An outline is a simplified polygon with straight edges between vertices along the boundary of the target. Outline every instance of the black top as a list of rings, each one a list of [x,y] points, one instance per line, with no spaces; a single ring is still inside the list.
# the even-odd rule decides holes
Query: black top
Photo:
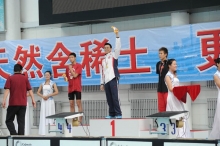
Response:
[[[51,119],[58,118],[64,118],[68,116],[77,115],[75,114],[80,114],[83,112],[65,112],[56,114],[53,115],[45,117]]]
[[[166,75],[168,71],[168,69],[167,60],[163,61],[165,62],[158,61],[160,62],[157,62],[156,67],[156,72],[158,75],[158,80],[159,78],[157,92],[168,92],[168,90],[164,80]],[[160,72],[160,68],[162,67],[162,69]]]
[[[146,116],[147,117],[170,117],[184,113],[187,113],[189,111],[164,111],[166,112],[161,112]]]

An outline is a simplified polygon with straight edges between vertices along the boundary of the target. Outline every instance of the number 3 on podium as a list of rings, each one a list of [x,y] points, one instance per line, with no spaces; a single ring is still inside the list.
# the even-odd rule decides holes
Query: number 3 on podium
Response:
[[[171,134],[174,135],[176,134],[176,124],[171,122],[172,123],[170,123],[172,127],[173,125],[173,131],[171,131]],[[161,129],[165,130],[163,131],[166,132],[166,124],[164,123],[162,123],[159,125],[164,127]],[[161,134],[164,135],[166,134]]]
[[[177,134],[176,133],[176,124],[171,122],[170,122],[171,126],[173,126],[173,131],[170,133],[173,135]]]

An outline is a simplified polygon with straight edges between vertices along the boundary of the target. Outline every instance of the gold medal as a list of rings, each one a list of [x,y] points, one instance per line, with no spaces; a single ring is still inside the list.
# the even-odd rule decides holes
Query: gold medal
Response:
[[[67,83],[68,79],[66,75],[66,74],[65,74],[62,75]]]

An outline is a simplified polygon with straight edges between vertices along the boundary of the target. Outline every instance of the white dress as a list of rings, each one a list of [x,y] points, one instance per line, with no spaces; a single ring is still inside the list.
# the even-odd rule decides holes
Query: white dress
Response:
[[[54,115],[55,113],[55,105],[53,97],[49,97],[48,100],[46,100],[42,99],[41,102],[40,120],[39,127],[39,135],[46,135],[46,124],[47,126],[49,122],[50,124],[51,125],[55,125],[55,123],[54,119],[46,119],[47,116]],[[45,96],[53,93],[53,86],[54,82],[52,81],[50,81],[50,85],[46,85],[43,83],[42,82],[43,91],[43,95]]]
[[[218,93],[217,104],[215,113],[214,120],[211,133],[210,132],[209,138],[212,139],[220,139],[220,124],[219,126],[220,122],[220,98],[219,100],[220,96],[220,89],[217,85]],[[217,75],[220,79],[220,71],[218,71],[213,75]]]
[[[167,101],[166,111],[185,111],[183,102],[179,100],[174,96],[173,92],[172,92],[168,90],[168,94]],[[177,137],[188,138],[192,137],[191,136],[190,131],[188,124],[189,125],[187,120],[188,118],[188,113],[184,118],[183,116],[184,126],[181,128],[177,128]],[[169,70],[168,73],[165,75],[170,77],[172,83],[172,87],[180,86],[179,85],[179,79],[175,77],[174,76]]]

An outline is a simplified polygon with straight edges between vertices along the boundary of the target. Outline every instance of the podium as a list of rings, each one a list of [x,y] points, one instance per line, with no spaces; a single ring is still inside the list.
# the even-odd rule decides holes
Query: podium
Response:
[[[51,130],[49,123],[48,126],[48,133],[55,132],[56,134],[56,136],[71,137],[72,137],[72,124],[73,120],[76,122],[78,122],[78,117],[84,116],[82,112],[63,112],[65,113],[61,113],[53,115],[47,117],[45,118],[51,119],[55,119],[56,121],[56,126],[55,130]]]
[[[165,139],[176,138],[177,136],[177,128],[180,126],[184,126],[180,124],[181,122],[181,118],[184,117],[185,113],[189,112],[187,111],[165,111],[167,112],[162,112],[154,114],[145,117],[152,118],[154,118],[157,125],[157,131],[154,131],[154,133],[151,129],[151,124],[150,127],[150,134],[157,134],[158,136],[158,138],[167,138]]]
[[[151,118],[141,119],[128,118],[125,118],[121,119],[90,119],[90,132],[91,136],[109,136],[116,137],[114,136],[120,137],[118,136],[135,137],[141,137],[143,132],[147,137],[153,137],[153,135],[150,135],[148,131],[149,129],[149,125],[151,125],[153,124],[153,120]]]

